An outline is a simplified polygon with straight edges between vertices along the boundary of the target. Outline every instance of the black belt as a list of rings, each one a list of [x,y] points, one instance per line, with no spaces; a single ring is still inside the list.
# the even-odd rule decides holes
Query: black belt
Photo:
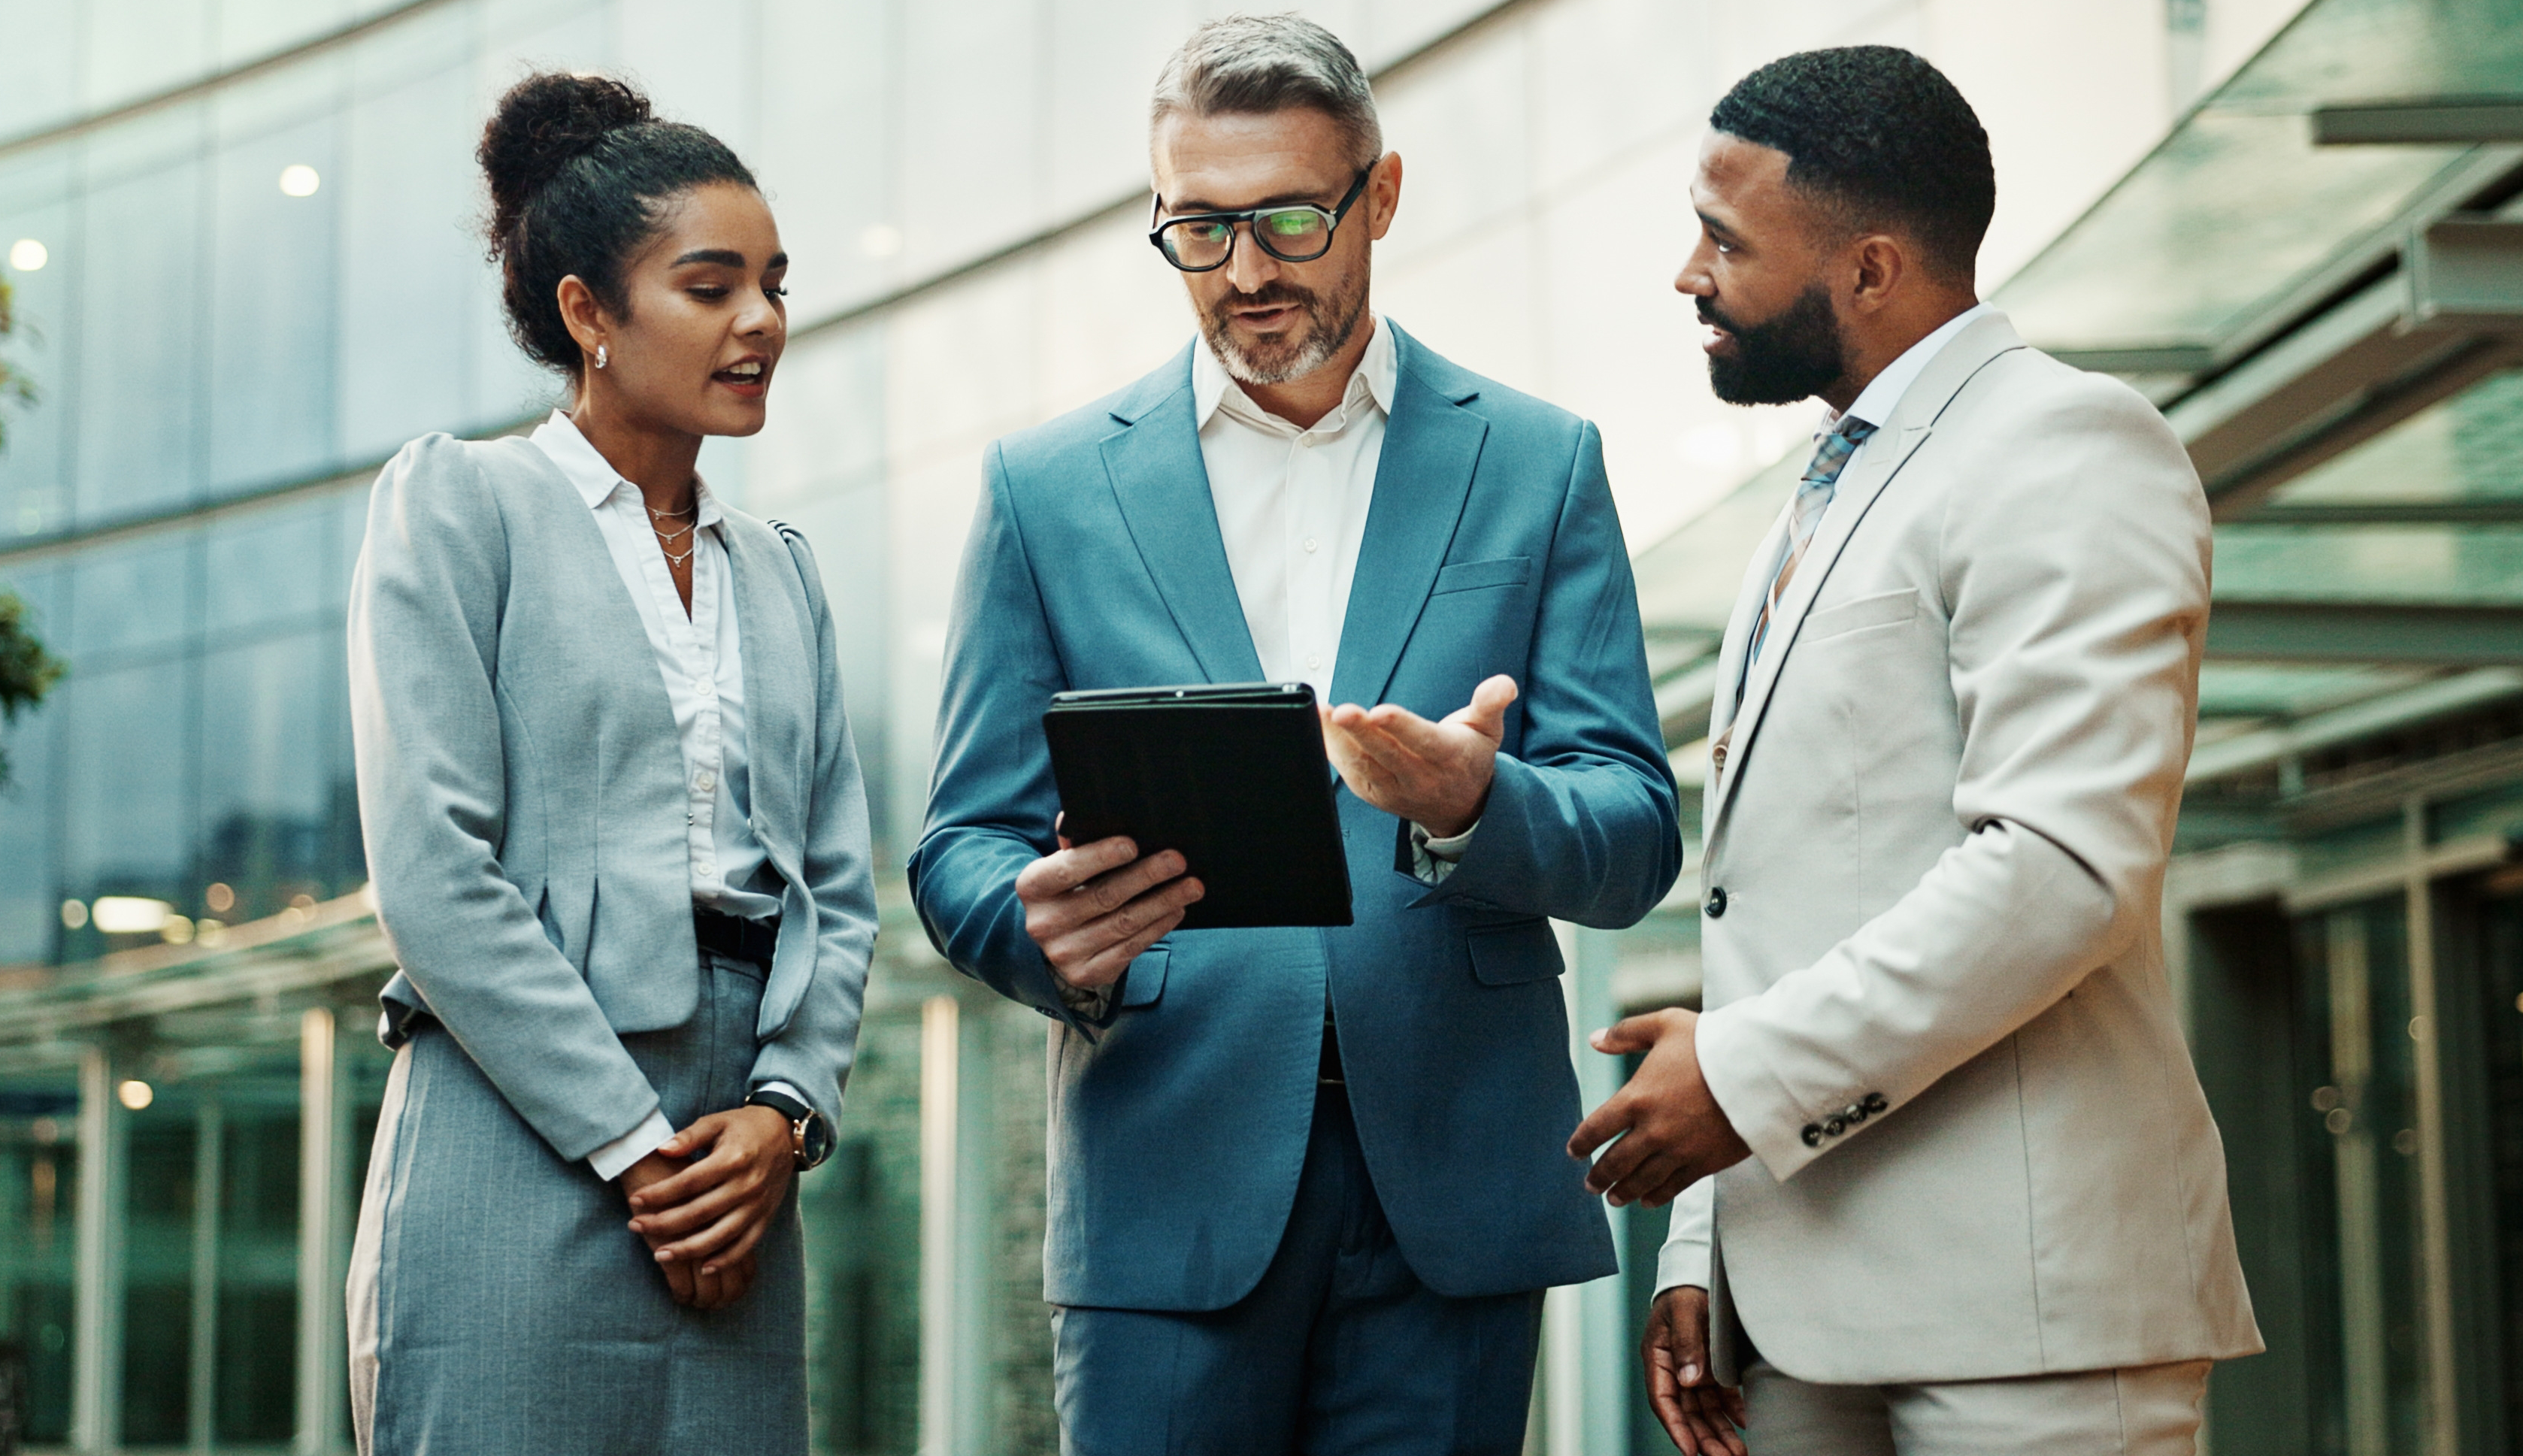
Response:
[[[772,961],[778,938],[779,920],[777,916],[762,920],[748,919],[695,907],[693,914],[695,936],[700,950],[768,966]]]

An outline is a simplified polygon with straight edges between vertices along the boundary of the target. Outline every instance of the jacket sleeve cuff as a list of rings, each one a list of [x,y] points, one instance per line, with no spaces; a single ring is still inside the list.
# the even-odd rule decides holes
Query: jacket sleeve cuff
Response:
[[[643,1121],[628,1133],[600,1147],[589,1155],[588,1162],[600,1179],[611,1182],[672,1138],[675,1132],[660,1110],[652,1109]]]
[[[1695,1048],[1703,1080],[1732,1126],[1777,1182],[1783,1183],[1819,1155],[1820,1149],[1807,1145],[1802,1132],[1810,1121],[1787,1089],[1763,1064],[1748,1018],[1758,997],[1702,1013],[1696,1024]]]

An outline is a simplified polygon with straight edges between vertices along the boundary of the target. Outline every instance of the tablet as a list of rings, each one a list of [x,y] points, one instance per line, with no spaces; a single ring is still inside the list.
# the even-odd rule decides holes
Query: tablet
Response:
[[[1062,833],[1073,844],[1126,834],[1144,855],[1169,848],[1180,852],[1207,893],[1187,910],[1181,929],[1352,924],[1349,871],[1333,793],[1336,780],[1325,754],[1311,687],[1302,682],[1181,685],[1055,694],[1042,719],[1064,814]]]

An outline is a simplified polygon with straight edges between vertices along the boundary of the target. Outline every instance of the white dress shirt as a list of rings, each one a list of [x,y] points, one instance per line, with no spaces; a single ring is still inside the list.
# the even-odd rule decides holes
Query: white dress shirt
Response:
[[[1270,413],[1250,399],[1205,345],[1191,351],[1195,420],[1218,525],[1248,629],[1267,681],[1309,682],[1319,702],[1333,703],[1330,686],[1399,376],[1391,331],[1371,317],[1371,337],[1339,405],[1309,428]],[[1414,823],[1411,835],[1418,875],[1432,883],[1445,877],[1469,842],[1472,830],[1438,840]]]
[[[1893,414],[1904,396],[1943,348],[1973,322],[1992,311],[1991,304],[1977,303],[1918,341],[1869,382],[1844,414],[1832,414],[1815,436],[1816,443],[1839,425],[1840,419],[1854,417],[1880,429]],[[1863,458],[1872,437],[1849,457],[1848,469]]]
[[[741,646],[733,574],[719,529],[724,513],[704,484],[696,479],[691,533],[677,543],[690,550],[692,596],[689,615],[675,585],[639,487],[623,479],[559,410],[529,437],[587,501],[643,627],[671,705],[686,772],[687,839],[695,906],[756,920],[779,914],[782,901],[758,888],[768,856],[750,827]],[[591,1165],[608,1182],[668,1140],[674,1131],[659,1111],[590,1156]]]

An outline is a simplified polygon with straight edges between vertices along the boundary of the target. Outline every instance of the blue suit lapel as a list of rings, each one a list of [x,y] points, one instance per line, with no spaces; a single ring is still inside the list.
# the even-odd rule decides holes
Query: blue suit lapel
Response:
[[[1252,681],[1262,676],[1225,552],[1199,445],[1187,350],[1171,366],[1155,374],[1111,412],[1125,427],[1100,443],[1108,476],[1127,531],[1172,618],[1210,682]]]
[[[1348,603],[1332,688],[1332,701],[1373,705],[1381,699],[1442,566],[1464,506],[1489,424],[1461,406],[1478,396],[1478,385],[1394,329],[1398,352],[1396,399],[1387,425],[1367,521]]]

